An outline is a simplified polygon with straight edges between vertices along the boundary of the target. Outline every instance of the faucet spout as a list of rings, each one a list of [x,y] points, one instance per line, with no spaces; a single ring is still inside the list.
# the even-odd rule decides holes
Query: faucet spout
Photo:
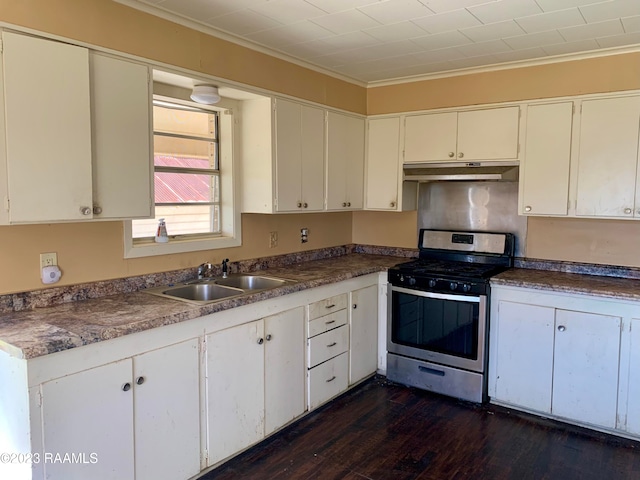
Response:
[[[207,262],[205,262],[197,267],[197,275],[198,279],[202,279],[206,277],[210,277],[211,276],[213,271],[213,267],[211,263]]]

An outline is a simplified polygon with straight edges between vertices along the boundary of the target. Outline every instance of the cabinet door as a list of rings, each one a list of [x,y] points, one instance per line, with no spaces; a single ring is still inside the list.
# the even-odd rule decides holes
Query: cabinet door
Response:
[[[2,32],[5,99],[7,164],[8,168],[8,190],[10,202],[10,219],[11,223],[91,219],[92,194],[91,151],[91,130],[88,49],[8,32]]]
[[[398,210],[398,177],[401,166],[399,158],[400,136],[400,117],[373,119],[368,121],[367,143],[366,188],[366,209],[379,210]]]
[[[301,178],[303,211],[322,211],[324,207],[324,199],[325,183],[324,179],[325,171],[324,163],[325,159],[325,114],[323,109],[302,105],[301,112],[300,130],[301,134]]]
[[[582,102],[579,150],[576,215],[581,216],[632,217],[634,213],[634,203],[636,184],[640,114],[640,97],[626,97],[622,98],[591,100]]]
[[[275,118],[276,181],[277,211],[281,212],[292,211],[299,211],[298,204],[302,202],[302,191],[301,180],[302,176],[301,163],[302,140],[301,133],[301,104],[279,99],[276,101]]]
[[[88,478],[121,480],[134,478],[133,388],[131,359],[127,359],[64,377],[42,384],[43,451],[52,453],[81,455],[81,462],[45,462],[45,478],[72,480],[84,480]],[[129,383],[129,388],[125,391],[122,386]]]
[[[200,472],[200,414],[199,361],[198,340],[194,339],[134,357],[134,384],[135,440],[135,480],[166,478],[189,478]]]
[[[521,164],[521,187],[520,214],[543,215],[567,215],[568,206],[569,172],[571,152],[571,143],[573,108],[573,102],[529,106],[527,112],[526,145],[524,158]]]
[[[497,330],[497,344],[490,347],[496,349],[495,359],[495,399],[541,412],[551,412],[553,367],[554,317],[555,312],[553,308],[504,301],[500,301],[498,308],[498,318],[491,320]]]
[[[376,284],[371,286],[351,292],[350,325],[350,356],[349,383],[353,384],[376,372],[377,368],[378,316],[378,288]]]
[[[630,330],[630,355],[628,359],[629,370],[628,375],[628,393],[626,403],[623,399],[620,403],[626,407],[626,431],[635,435],[640,435],[640,319],[632,319]]]
[[[364,151],[364,120],[354,117],[329,111],[327,119],[327,183],[326,194],[327,210],[361,209],[363,205]]]
[[[458,129],[457,156],[459,161],[486,160],[518,159],[519,127],[519,106],[483,110],[459,112],[458,117]]]
[[[304,307],[299,307],[264,319],[265,329],[265,434],[266,436],[305,412],[305,407],[304,323]]]
[[[407,116],[405,120],[404,163],[439,161],[456,161],[457,123],[458,114],[454,112],[443,113],[411,116]]]
[[[90,59],[93,154],[93,202],[95,218],[106,219],[139,218],[153,216],[151,127],[150,113],[151,97],[149,67],[142,65],[98,54],[92,52]]]
[[[618,374],[621,326],[621,319],[617,317],[563,310],[556,310],[552,414],[612,429],[616,426],[617,399],[618,391]]]
[[[264,346],[263,321],[255,321],[208,335],[206,339],[207,345],[206,365],[207,371],[207,414],[209,457],[209,465],[214,464],[261,440],[264,434]]]

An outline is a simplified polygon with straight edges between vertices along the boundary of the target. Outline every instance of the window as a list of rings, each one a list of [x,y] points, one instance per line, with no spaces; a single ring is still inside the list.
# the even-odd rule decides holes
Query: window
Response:
[[[239,226],[233,206],[233,183],[231,177],[233,159],[231,154],[233,123],[230,111],[204,107],[190,102],[155,96],[153,108],[155,219],[130,220],[125,226],[125,257],[132,257],[201,250],[239,245]],[[170,243],[159,245],[154,242],[158,222],[161,217],[165,220]]]

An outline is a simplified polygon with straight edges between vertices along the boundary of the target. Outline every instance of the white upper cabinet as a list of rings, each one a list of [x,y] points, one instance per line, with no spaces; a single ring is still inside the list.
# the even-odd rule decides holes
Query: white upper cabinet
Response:
[[[405,117],[404,163],[439,162],[447,161],[464,162],[494,160],[517,160],[519,151],[519,125],[520,107],[515,106],[478,110],[412,115]]]
[[[150,76],[147,66],[93,53],[85,48],[9,32],[2,32],[2,80],[4,84],[4,107],[6,122],[7,201],[9,213],[5,223],[24,223],[148,217],[153,213],[151,161]]]
[[[368,119],[367,123],[367,139],[365,181],[365,210],[386,210],[390,211],[415,210],[417,202],[417,182],[403,182],[402,171],[402,164],[400,156],[401,122],[400,117]]]
[[[576,215],[583,216],[632,218],[640,216],[640,195],[636,195],[640,183],[637,178],[638,148],[640,121],[640,96],[586,100],[582,102],[579,138],[579,149],[577,181]]]
[[[570,171],[573,106],[572,102],[532,105],[527,108],[525,152],[520,167],[520,192],[519,213],[527,215],[567,215],[568,211],[569,179]]]
[[[275,203],[277,212],[310,211],[321,211],[324,207],[324,131],[325,125],[324,110],[278,98],[275,102],[275,140],[276,198]]]
[[[326,206],[327,210],[354,210],[363,208],[364,180],[365,119],[334,112],[327,112],[327,167]]]

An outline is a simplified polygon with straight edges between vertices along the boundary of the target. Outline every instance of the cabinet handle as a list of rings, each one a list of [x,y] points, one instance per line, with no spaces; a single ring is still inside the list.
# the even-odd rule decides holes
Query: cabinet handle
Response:
[[[260,346],[261,345],[264,343],[264,339],[263,338],[259,338],[257,342]]]
[[[337,345],[337,342],[333,342],[333,343],[327,345],[327,347],[333,347]]]
[[[93,214],[94,214],[98,215],[102,213],[102,209],[101,207],[96,205],[97,206],[93,206]]]
[[[459,152],[458,155],[459,158],[463,158],[464,157],[464,153],[463,152]]]
[[[625,208],[624,211],[625,214],[630,214],[632,213],[632,209],[630,208]]]
[[[353,309],[357,309],[357,304],[353,304]]]
[[[329,379],[325,381],[328,383],[334,381],[336,378],[336,376],[333,376]]]
[[[525,206],[524,211],[527,212],[531,212],[532,208],[531,206]]]
[[[328,325],[332,324],[336,322],[335,320],[330,320],[332,321],[326,321],[325,324]]]
[[[130,390],[131,389],[131,385],[128,381],[127,383],[124,383],[122,387],[122,390],[126,392]]]
[[[86,207],[80,207],[80,211],[82,215],[90,215],[92,212],[92,208],[88,207],[84,206]]]
[[[448,158],[453,158],[455,154],[453,153],[455,152],[449,152],[448,156],[450,157]]]
[[[141,376],[139,376],[138,378],[137,376],[136,383],[138,385],[142,385],[145,381],[145,377]]]
[[[267,334],[269,335],[266,335],[266,340],[269,341],[272,339],[272,335],[271,334]]]
[[[351,203],[349,202],[347,202],[347,207],[350,207],[351,205]]]
[[[298,202],[297,205],[298,208],[302,208],[302,202]]]
[[[306,208],[308,207],[308,205],[305,201],[305,203],[303,203],[303,207]]]
[[[347,205],[346,201],[345,203],[344,201],[342,204],[343,207],[346,207]]]
[[[393,208],[397,207],[396,206],[396,202],[394,201],[393,201],[390,203],[390,207]]]
[[[557,327],[558,331],[563,332],[567,329],[566,328],[564,325],[561,325]]]
[[[325,308],[328,309],[334,308],[337,305],[333,304],[330,304],[332,305],[326,305]]]

